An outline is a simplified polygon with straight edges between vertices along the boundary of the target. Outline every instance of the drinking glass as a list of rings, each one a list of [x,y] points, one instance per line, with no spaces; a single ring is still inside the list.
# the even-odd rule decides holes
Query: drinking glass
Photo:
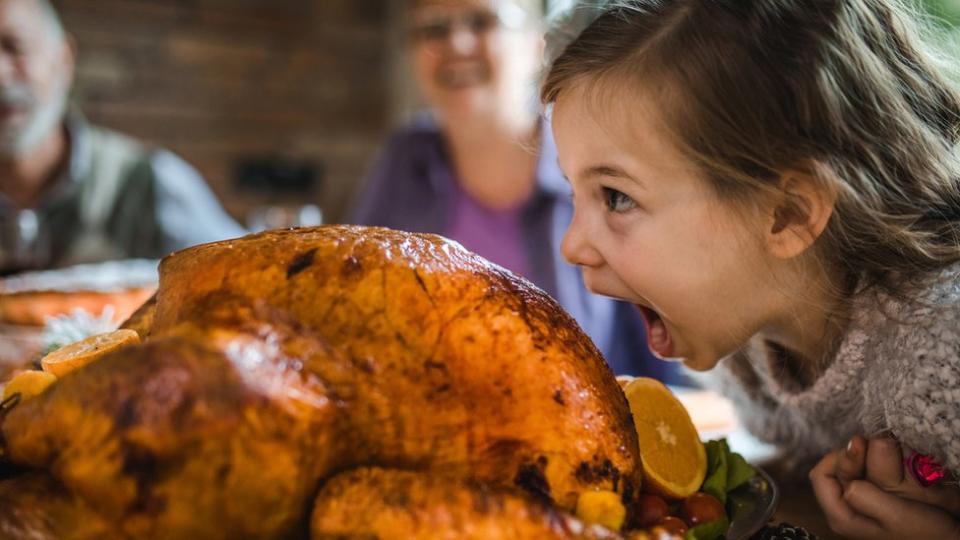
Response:
[[[36,211],[29,209],[23,209],[0,213],[0,275],[5,276],[24,271],[42,269],[50,265],[52,255],[49,235],[44,223]]]

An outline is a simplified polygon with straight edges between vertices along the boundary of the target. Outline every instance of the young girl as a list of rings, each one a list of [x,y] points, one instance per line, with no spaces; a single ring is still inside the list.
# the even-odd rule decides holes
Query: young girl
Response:
[[[575,214],[563,244],[564,256],[581,267],[591,290],[635,303],[645,316],[650,346],[659,356],[680,358],[697,371],[714,369],[753,433],[782,447],[796,469],[810,470],[815,492],[833,529],[844,536],[874,538],[960,538],[960,494],[950,479],[960,468],[960,98],[921,47],[908,18],[893,0],[627,0],[574,12],[567,22],[586,28],[561,28],[551,48],[562,53],[552,64],[541,95],[551,110],[561,166],[573,186]]]

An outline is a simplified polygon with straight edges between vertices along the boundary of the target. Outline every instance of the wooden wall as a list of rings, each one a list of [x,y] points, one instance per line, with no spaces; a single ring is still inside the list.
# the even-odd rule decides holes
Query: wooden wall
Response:
[[[234,166],[238,159],[274,155],[319,162],[323,170],[323,189],[310,196],[321,203],[329,220],[336,220],[392,122],[390,88],[396,75],[394,31],[398,0],[61,0],[57,3],[66,26],[77,41],[79,59],[73,99],[91,120],[167,147],[197,166],[232,214],[241,219],[257,201],[237,194],[233,186]]]

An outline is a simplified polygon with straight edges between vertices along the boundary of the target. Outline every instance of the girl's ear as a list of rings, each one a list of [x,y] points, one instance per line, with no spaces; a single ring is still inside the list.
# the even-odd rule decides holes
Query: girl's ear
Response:
[[[799,170],[790,170],[782,173],[779,184],[780,193],[773,201],[766,231],[766,243],[771,254],[780,259],[789,259],[800,255],[813,245],[825,229],[834,211],[837,194],[830,184],[819,179],[810,172]]]

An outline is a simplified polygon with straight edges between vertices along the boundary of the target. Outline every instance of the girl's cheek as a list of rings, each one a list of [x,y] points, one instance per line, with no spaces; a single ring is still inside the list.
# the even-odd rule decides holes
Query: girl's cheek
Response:
[[[636,215],[639,211],[635,210],[626,214],[619,214],[610,212],[606,212],[604,218],[605,229],[614,237],[615,241],[621,243],[629,240],[635,235],[637,226],[639,221]]]

